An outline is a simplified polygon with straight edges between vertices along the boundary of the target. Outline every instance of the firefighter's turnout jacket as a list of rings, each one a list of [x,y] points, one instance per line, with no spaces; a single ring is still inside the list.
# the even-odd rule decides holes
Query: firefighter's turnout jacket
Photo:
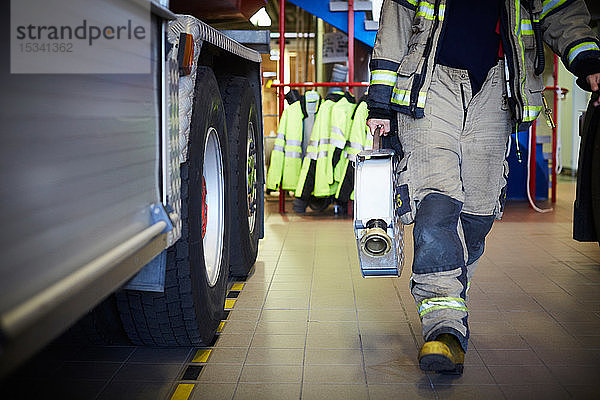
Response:
[[[317,92],[312,91],[308,91],[300,99],[284,109],[279,122],[278,131],[271,157],[267,177],[266,188],[272,190],[278,190],[280,187],[284,190],[295,191],[297,186],[301,168],[303,154],[305,149],[302,148],[304,135],[311,135],[311,132],[304,132],[304,121],[308,116],[307,103],[317,103],[315,111],[318,111],[321,100]]]
[[[567,69],[580,78],[585,87],[585,77],[600,70],[600,48],[598,39],[587,25],[590,16],[583,0],[506,0],[501,10],[500,23],[502,43],[506,61],[507,91],[509,104],[513,117],[522,129],[528,127],[542,111],[542,93],[544,86],[541,75],[535,75],[536,51],[534,27],[538,26],[543,39],[561,58]],[[379,30],[376,39],[371,62],[371,78],[368,103],[370,109],[396,111],[422,119],[429,90],[439,40],[444,28],[444,13],[453,0],[384,0]]]

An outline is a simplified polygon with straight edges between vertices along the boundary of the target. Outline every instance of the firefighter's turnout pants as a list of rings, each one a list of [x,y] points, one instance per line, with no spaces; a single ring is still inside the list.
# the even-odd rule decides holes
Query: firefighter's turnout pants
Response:
[[[473,96],[467,71],[437,65],[427,97],[424,118],[418,120],[403,114],[398,114],[399,136],[405,155],[399,166],[400,182],[407,185],[411,211],[401,217],[405,223],[414,222],[414,253],[411,289],[421,318],[425,340],[434,340],[440,333],[451,333],[457,336],[466,351],[468,334],[466,295],[471,278],[484,249],[484,241],[492,226],[494,219],[500,217],[503,210],[508,165],[505,160],[506,147],[511,128],[511,122],[506,101],[503,63],[499,62],[489,73],[480,91]]]

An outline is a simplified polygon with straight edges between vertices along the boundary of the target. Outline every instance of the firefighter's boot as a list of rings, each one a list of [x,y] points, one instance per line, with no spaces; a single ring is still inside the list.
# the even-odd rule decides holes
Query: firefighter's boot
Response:
[[[420,351],[419,356],[419,360],[420,368],[424,371],[432,371],[447,374],[461,375],[463,371],[464,357],[465,353],[457,338],[451,334],[440,334],[436,340],[425,342]]]

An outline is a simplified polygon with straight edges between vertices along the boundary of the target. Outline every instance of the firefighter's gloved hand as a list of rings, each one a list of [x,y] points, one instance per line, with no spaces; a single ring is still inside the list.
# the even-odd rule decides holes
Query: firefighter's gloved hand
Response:
[[[595,73],[597,74],[592,74],[587,76],[586,80],[590,86],[592,92],[596,92],[600,91],[600,73]],[[596,107],[600,106],[600,100],[597,100],[592,104]]]
[[[372,118],[367,120],[367,125],[372,136],[378,128],[380,128],[380,135],[383,136],[387,136],[389,133],[391,128],[391,124],[389,119],[384,119]]]

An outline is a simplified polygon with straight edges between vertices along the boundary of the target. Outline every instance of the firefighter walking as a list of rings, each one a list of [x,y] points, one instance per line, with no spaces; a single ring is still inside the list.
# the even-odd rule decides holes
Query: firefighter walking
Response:
[[[488,1],[460,0],[384,0],[379,28],[371,62],[371,83],[368,96],[369,116],[367,123],[372,133],[379,126],[386,135],[393,120],[397,121],[399,139],[405,153],[399,165],[401,185],[407,184],[410,209],[401,218],[405,224],[414,223],[414,255],[410,285],[422,323],[424,344],[419,354],[421,370],[461,374],[469,336],[467,298],[468,289],[493,221],[502,217],[508,170],[505,155],[509,133],[527,129],[542,111],[543,41],[560,55],[564,64],[578,78],[578,85],[587,90],[597,91],[600,80],[600,49],[598,39],[588,25],[590,17],[583,0],[492,0]]]

